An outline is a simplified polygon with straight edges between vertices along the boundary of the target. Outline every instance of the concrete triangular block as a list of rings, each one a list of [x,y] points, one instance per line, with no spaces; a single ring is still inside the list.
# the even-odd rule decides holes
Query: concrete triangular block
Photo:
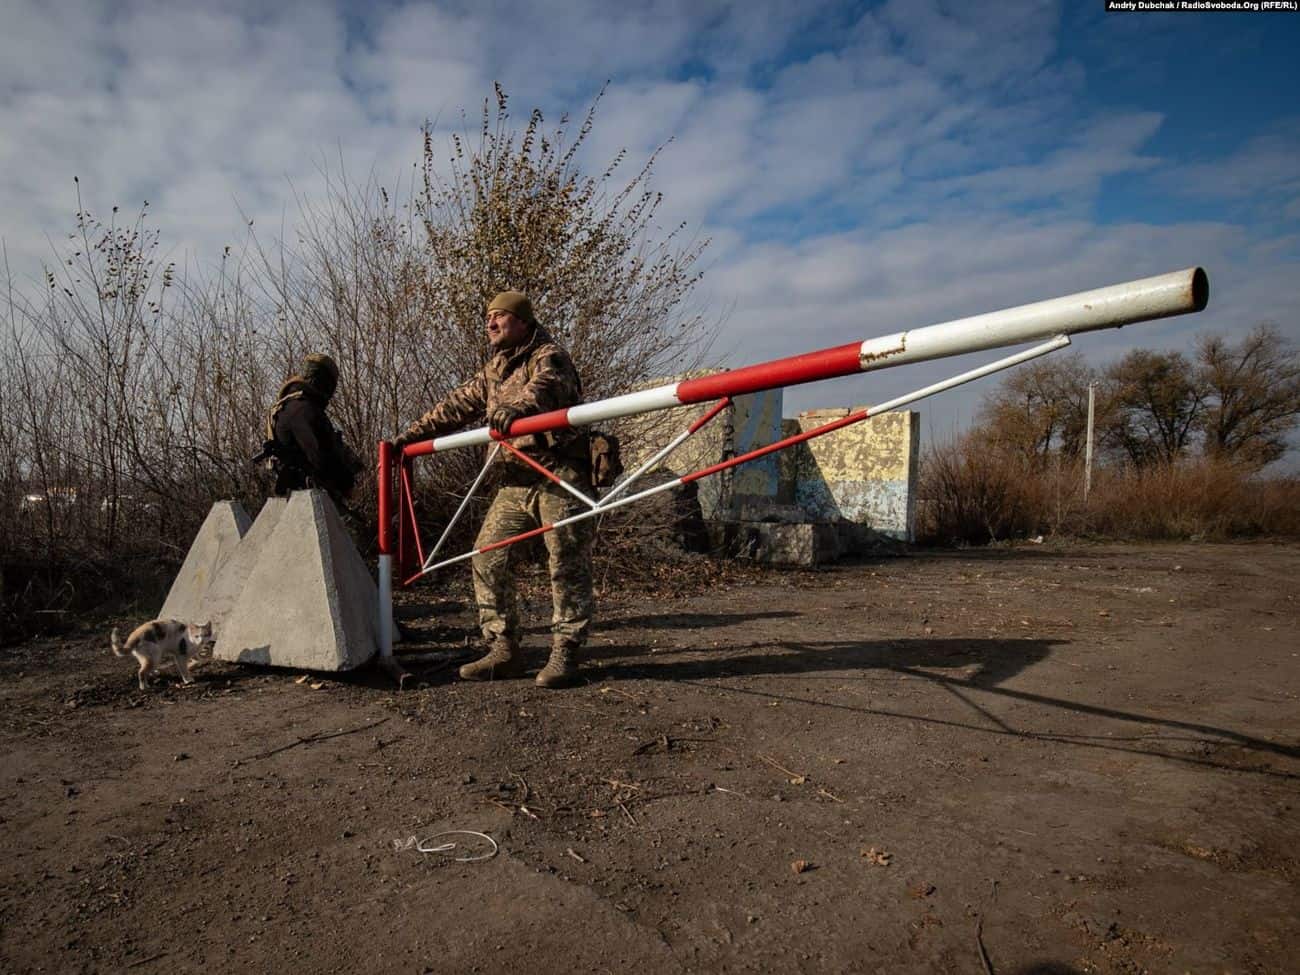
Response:
[[[224,624],[272,535],[288,502],[287,498],[271,497],[266,500],[262,509],[229,558],[225,560],[208,589],[202,611],[203,618],[212,622],[219,641]]]
[[[215,503],[201,526],[173,583],[159,615],[163,619],[176,619],[194,623],[205,622],[205,603],[209,589],[225,564],[237,549],[240,541],[249,528],[251,519],[238,501],[220,501]]]
[[[227,617],[222,631],[217,632],[214,657],[221,660],[323,671],[346,671],[366,663],[377,649],[377,587],[329,497],[320,490],[294,492],[281,512]]]

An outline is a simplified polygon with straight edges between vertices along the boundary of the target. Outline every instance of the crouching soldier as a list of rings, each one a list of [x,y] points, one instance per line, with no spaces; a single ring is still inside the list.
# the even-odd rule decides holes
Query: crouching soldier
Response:
[[[305,358],[300,373],[291,377],[283,384],[267,418],[264,448],[254,461],[270,460],[276,473],[274,494],[285,497],[292,491],[315,487],[325,489],[340,504],[351,492],[364,463],[346,444],[327,416],[326,409],[337,387],[339,372],[333,358],[323,354],[311,354]]]
[[[484,367],[393,440],[396,447],[431,439],[485,418],[491,429],[504,435],[517,418],[573,406],[581,402],[581,381],[568,354],[536,319],[529,299],[523,293],[507,291],[496,296],[486,309],[486,336],[493,354]],[[515,546],[482,551],[492,544],[587,510],[575,497],[506,451],[495,494],[475,543],[472,571],[481,631],[487,646],[486,656],[459,669],[462,679],[485,680],[522,676],[525,667],[520,648],[521,631],[511,559]],[[568,686],[577,680],[577,655],[587,637],[593,603],[590,558],[593,522],[586,520],[552,530],[544,535],[553,597],[552,650],[547,664],[536,677],[536,684],[549,688]],[[583,430],[561,430],[512,439],[512,445],[565,481],[584,491],[590,489],[589,439]]]

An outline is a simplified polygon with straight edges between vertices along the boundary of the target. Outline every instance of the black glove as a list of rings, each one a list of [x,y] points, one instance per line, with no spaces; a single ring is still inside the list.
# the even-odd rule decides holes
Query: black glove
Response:
[[[490,428],[495,432],[504,436],[513,422],[521,416],[524,411],[517,408],[506,406],[499,406],[491,412],[488,419]]]

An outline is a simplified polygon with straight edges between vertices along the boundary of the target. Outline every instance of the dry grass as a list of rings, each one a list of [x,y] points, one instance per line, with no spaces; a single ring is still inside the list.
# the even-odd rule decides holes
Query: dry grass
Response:
[[[1300,536],[1300,480],[1295,477],[1265,477],[1221,460],[1198,458],[1138,467],[1116,463],[1094,466],[1091,489],[1085,501],[1082,463],[1051,457],[1045,462],[1030,462],[1019,456],[989,449],[985,440],[963,438],[932,448],[922,461],[918,537],[927,544],[979,544],[1040,535],[1057,535],[1124,540],[1219,540],[1263,536]]]

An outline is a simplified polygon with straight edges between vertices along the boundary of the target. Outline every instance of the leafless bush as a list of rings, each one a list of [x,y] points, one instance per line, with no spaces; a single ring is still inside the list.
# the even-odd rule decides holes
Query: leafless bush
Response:
[[[234,497],[255,513],[269,485],[249,460],[262,441],[265,414],[280,384],[307,351],[325,351],[338,360],[343,377],[330,411],[350,442],[365,456],[483,364],[482,308],[494,292],[514,287],[530,292],[540,317],[572,352],[591,400],[694,366],[712,334],[690,302],[704,241],[682,241],[683,226],[660,235],[654,222],[661,197],[649,188],[650,163],[618,185],[619,157],[598,177],[583,176],[575,160],[594,123],[595,104],[575,132],[567,117],[549,131],[538,111],[516,132],[502,90],[485,106],[477,140],[452,139],[449,175],[439,175],[431,133],[424,133],[417,183],[399,198],[373,180],[353,182],[342,169],[323,168],[328,188],[321,199],[298,198],[298,220],[289,240],[264,239],[250,223],[248,240],[209,269],[160,262],[160,234],[149,226],[147,203],[132,219],[96,217],[78,201],[74,232],[65,239],[40,288],[21,293],[9,279],[0,355],[0,562],[6,571],[0,593],[11,618],[17,606],[46,607],[89,578],[130,591],[138,564],[176,565],[213,500]],[[451,509],[481,458],[466,450],[421,470],[421,507],[436,519]],[[375,484],[362,480],[355,503],[363,540],[374,536]],[[30,586],[32,565],[44,567],[43,596]]]
[[[182,523],[195,485],[184,484],[185,474],[197,482],[211,465],[186,463],[181,451],[168,451],[177,433],[186,429],[178,410],[189,407],[178,382],[168,375],[168,303],[174,291],[174,269],[156,262],[157,234],[146,227],[145,210],[123,223],[116,213],[102,221],[80,205],[60,263],[46,269],[39,293],[18,295],[8,281],[6,329],[3,338],[6,367],[0,469],[7,470],[3,559],[5,608],[12,615],[17,603],[44,609],[49,601],[113,588],[132,555],[165,545]]]
[[[932,447],[922,458],[918,497],[923,500],[918,536],[921,541],[942,544],[980,544],[1024,535],[1038,530],[1036,518],[1042,509],[1038,482],[1030,473],[1035,466],[1017,454],[992,450],[977,437],[969,435]]]

